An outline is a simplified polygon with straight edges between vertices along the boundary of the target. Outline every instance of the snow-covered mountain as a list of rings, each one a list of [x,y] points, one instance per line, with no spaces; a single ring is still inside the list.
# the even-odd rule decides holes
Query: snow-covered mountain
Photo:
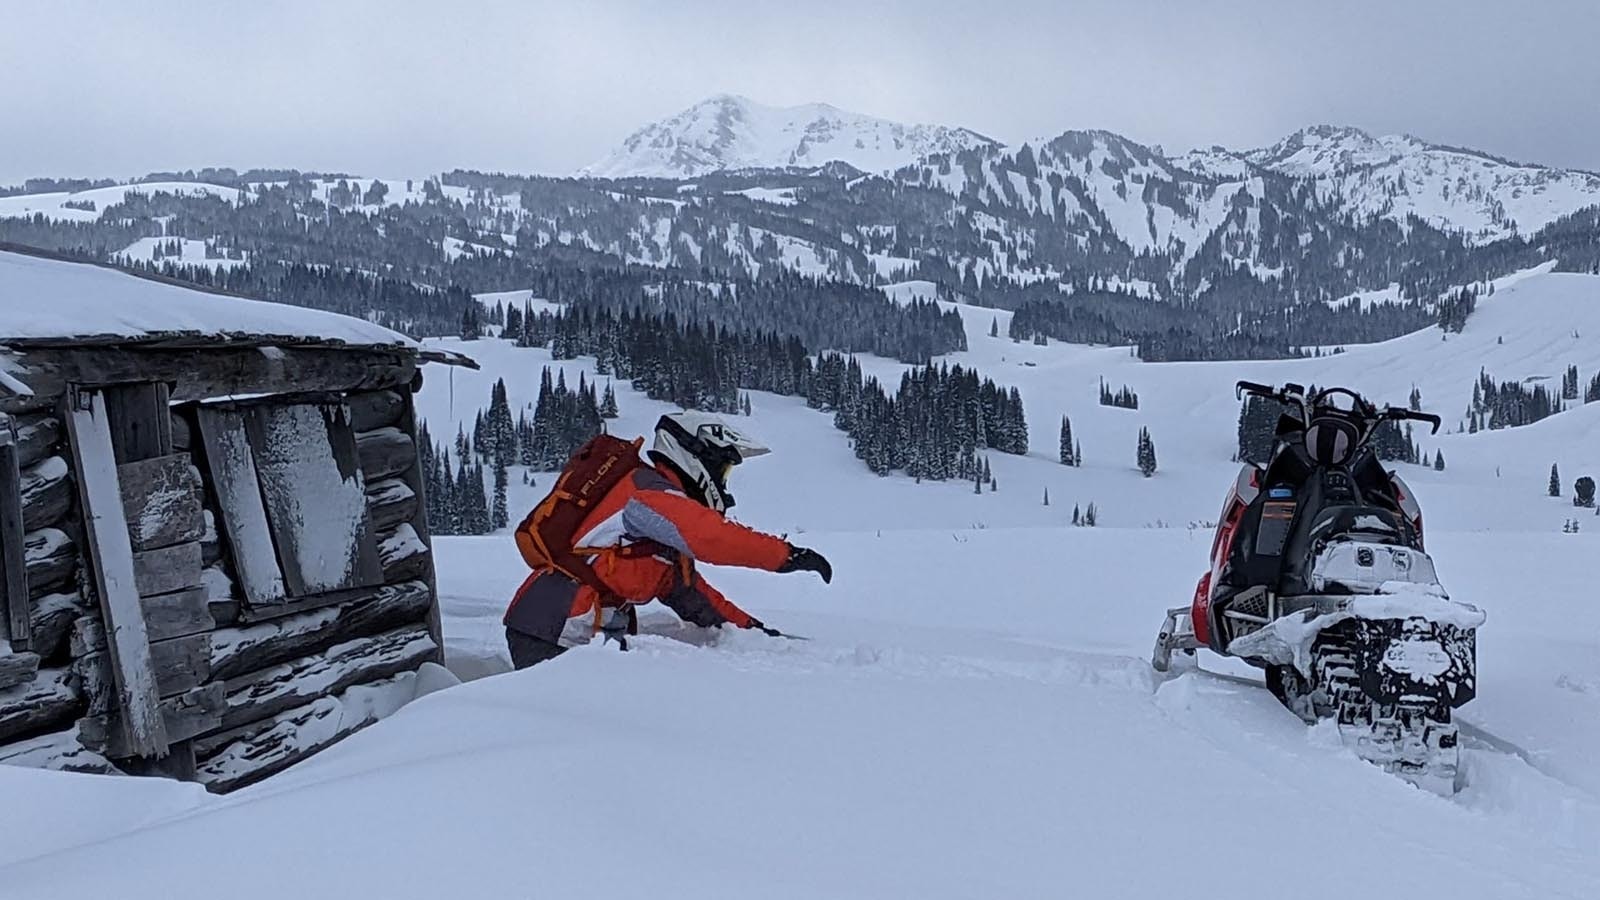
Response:
[[[1401,223],[1413,215],[1442,230],[1459,232],[1478,243],[1534,232],[1561,217],[1600,202],[1600,174],[1512,162],[1482,152],[1430,143],[1408,135],[1373,136],[1357,128],[1325,125],[1302,129],[1268,147],[1239,152],[1216,148],[1191,152],[1180,158],[1178,163],[1201,175],[1236,179],[1253,167],[1316,183],[1319,195],[1357,217],[1384,217]]]
[[[964,128],[935,125],[908,125],[839,109],[828,104],[816,103],[790,107],[769,107],[738,95],[717,95],[664,120],[647,125],[629,136],[618,148],[577,174],[581,176],[613,178],[626,177],[689,178],[720,170],[750,168],[814,167],[839,160],[865,172],[886,172],[929,155],[997,144],[991,139]]]

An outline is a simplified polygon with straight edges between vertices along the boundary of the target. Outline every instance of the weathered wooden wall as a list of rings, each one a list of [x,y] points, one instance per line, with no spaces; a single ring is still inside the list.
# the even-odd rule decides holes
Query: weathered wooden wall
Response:
[[[242,584],[228,527],[216,481],[207,478],[204,515],[209,525],[202,546],[209,611],[218,625],[211,633],[211,675],[226,686],[221,729],[195,741],[198,779],[214,789],[228,790],[270,775],[370,723],[372,718],[338,708],[348,690],[379,682],[392,683],[426,661],[443,661],[431,548],[424,517],[410,391],[401,388],[354,392],[344,396],[382,569],[381,584],[308,596],[268,597],[257,603]],[[202,457],[208,449],[194,410],[179,407],[174,435],[188,434],[191,451]]]
[[[171,384],[170,422],[112,435],[138,599],[165,739],[185,754],[190,771],[163,770],[201,781],[214,790],[231,790],[276,772],[369,724],[406,696],[419,664],[444,658],[415,438],[414,362],[402,354],[342,354],[324,350],[208,354],[197,351],[135,352],[96,348],[79,357],[58,350],[29,352],[35,397],[0,400],[0,410],[13,413],[15,474],[10,486],[0,464],[0,491],[14,490],[19,502],[25,579],[15,581],[26,596],[26,636],[3,614],[0,636],[0,762],[85,771],[152,772],[151,761],[131,758],[101,607],[96,596],[64,414],[66,386],[78,378],[100,385],[164,376]],[[195,400],[226,393],[300,393],[308,389],[330,392],[346,405],[382,576],[371,586],[253,604],[241,589],[230,537],[231,520],[207,462]],[[125,455],[120,448],[152,441],[161,452]]]

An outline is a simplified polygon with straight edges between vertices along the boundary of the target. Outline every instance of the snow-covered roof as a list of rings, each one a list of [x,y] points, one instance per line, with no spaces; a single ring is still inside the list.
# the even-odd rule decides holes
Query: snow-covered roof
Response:
[[[330,312],[255,300],[188,287],[100,265],[0,249],[0,345],[68,344],[91,341],[124,343],[161,342],[324,345],[328,346],[420,348],[411,338],[371,322]]]

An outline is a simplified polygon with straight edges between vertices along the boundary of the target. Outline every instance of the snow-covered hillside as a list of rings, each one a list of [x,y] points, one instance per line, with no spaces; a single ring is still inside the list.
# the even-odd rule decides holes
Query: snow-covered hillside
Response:
[[[630,177],[689,178],[724,169],[801,167],[808,168],[839,160],[865,172],[887,172],[925,156],[994,144],[992,140],[967,129],[934,125],[908,125],[838,109],[822,102],[791,107],[768,107],[741,96],[717,95],[664,120],[647,125],[629,136],[619,147],[578,173],[582,176],[609,178]]]
[[[1313,180],[1323,198],[1334,199],[1343,210],[1357,217],[1385,217],[1401,223],[1413,215],[1442,230],[1460,232],[1479,243],[1518,234],[1531,234],[1561,217],[1600,203],[1600,175],[1511,162],[1477,151],[1438,145],[1407,135],[1374,136],[1354,127],[1317,126],[1299,131],[1268,147],[1237,153],[1216,148],[1187,154],[1180,162],[1195,172],[1232,176],[1241,173],[1246,164],[1296,178]]]
[[[233,203],[240,192],[234,188],[196,182],[143,182],[71,192],[56,192],[37,194],[23,194],[0,197],[0,218],[29,218],[40,215],[52,220],[65,221],[96,221],[107,207],[122,203],[131,192],[149,195],[162,192],[194,196],[211,195]]]
[[[633,653],[593,645],[527,672],[507,673],[500,613],[526,570],[507,535],[437,540],[449,664],[474,682],[434,692],[288,773],[221,799],[184,784],[107,780],[0,766],[0,796],[40,814],[0,849],[0,886],[20,897],[210,897],[225,882],[230,897],[642,896],[769,897],[1204,896],[1346,900],[1353,897],[1545,898],[1590,896],[1600,880],[1600,781],[1590,759],[1600,735],[1600,611],[1590,595],[1600,523],[1563,535],[1571,503],[1542,495],[1549,462],[1558,460],[1567,480],[1600,467],[1600,404],[1580,406],[1524,429],[1418,438],[1426,450],[1445,450],[1446,470],[1401,467],[1426,509],[1429,547],[1452,594],[1489,612],[1479,639],[1479,696],[1462,711],[1464,789],[1447,799],[1424,793],[1354,758],[1325,727],[1305,728],[1240,667],[1202,654],[1200,670],[1158,679],[1146,660],[1163,609],[1187,601],[1212,539],[1206,527],[1234,473],[1235,378],[1350,384],[1380,401],[1402,402],[1413,386],[1449,421],[1468,403],[1480,367],[1504,381],[1600,371],[1600,277],[1539,272],[1497,284],[1459,335],[1429,331],[1319,359],[1245,363],[1144,364],[1120,348],[1019,344],[987,334],[1007,313],[961,306],[971,350],[951,357],[1023,390],[1034,448],[1027,458],[991,454],[998,492],[870,475],[826,415],[793,398],[753,393],[753,416],[738,421],[775,450],[734,471],[738,518],[828,554],[835,581],[708,567],[708,577],[765,621],[810,640],[696,632],[649,606]],[[515,409],[534,400],[544,364],[593,379],[593,359],[552,361],[548,351],[487,340],[429,342],[472,354],[484,369],[427,371],[418,409],[440,437],[471,421],[501,377]],[[618,434],[643,434],[667,407],[619,383]],[[1083,469],[1055,463],[1056,423],[1067,412],[1084,449]],[[1161,470],[1146,480],[1134,468],[1135,433],[1144,425],[1155,435]],[[1219,875],[1215,862],[1261,841],[1268,830],[1294,839]],[[1139,391],[1138,411],[1095,403],[1099,378]],[[550,485],[547,473],[511,480],[517,513]],[[247,856],[190,853],[220,836],[254,848]],[[1095,501],[1103,527],[1070,528],[1071,506]],[[626,867],[597,851],[626,840]],[[867,358],[867,369],[891,377],[899,364]],[[900,300],[930,290],[914,282],[890,290]],[[522,304],[528,291],[481,297]]]

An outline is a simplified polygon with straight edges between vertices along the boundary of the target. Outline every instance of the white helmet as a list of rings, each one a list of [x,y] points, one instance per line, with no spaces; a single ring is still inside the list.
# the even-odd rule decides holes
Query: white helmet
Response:
[[[769,453],[769,449],[731,427],[716,415],[697,411],[683,411],[662,416],[656,426],[652,457],[665,462],[685,477],[686,489],[699,494],[705,505],[720,512],[734,506],[735,502],[726,485],[726,478],[731,467],[748,458]]]

